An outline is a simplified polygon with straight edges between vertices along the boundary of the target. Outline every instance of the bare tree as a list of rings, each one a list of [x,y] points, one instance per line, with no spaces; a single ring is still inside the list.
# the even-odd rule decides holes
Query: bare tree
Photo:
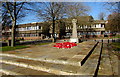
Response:
[[[7,14],[7,16],[8,14],[11,19],[12,23],[11,37],[11,45],[12,47],[15,46],[15,31],[17,26],[16,25],[17,22],[19,18],[21,18],[25,16],[25,10],[30,10],[28,9],[24,6],[26,2],[6,2],[2,3],[3,10],[2,8],[3,12],[6,12]],[[23,12],[24,12],[24,13],[23,14]]]
[[[90,7],[86,6],[83,4],[79,2],[80,3],[76,2],[78,3],[74,2],[71,2],[73,3],[66,3],[66,10],[65,8],[66,14],[68,17],[71,17],[84,16],[85,16],[88,14],[86,13],[90,11]]]
[[[108,6],[106,8],[109,12],[114,13],[112,12],[116,13],[120,13],[120,1],[118,2],[108,2],[104,5]]]
[[[105,16],[106,16],[104,12],[100,12],[98,16],[98,17],[100,20],[104,20]]]
[[[44,2],[39,4],[43,7],[45,8],[39,8],[37,9],[38,15],[40,18],[41,20],[41,16],[43,20],[44,18],[44,20],[52,22],[52,32],[53,42],[55,42],[55,21],[59,19],[63,18],[64,14],[64,3],[60,2]],[[39,10],[38,11],[38,9],[39,9]]]
[[[12,21],[10,17],[7,12],[8,11],[4,11],[2,14],[2,20],[1,25],[2,23],[2,29],[1,29],[3,33],[2,34],[3,39],[4,37],[3,41],[7,41],[9,46],[9,43],[10,45],[9,41],[8,41],[10,36],[8,32],[7,31],[11,28],[12,24]]]
[[[65,8],[66,12],[66,15],[71,18],[75,18],[78,19],[79,21],[77,24],[81,24],[80,20],[79,19],[79,16],[87,16],[89,15],[87,14],[90,10],[90,7],[83,4],[84,3],[78,2],[72,2],[70,3],[66,3],[66,10]],[[80,18],[82,21],[82,17]],[[86,32],[86,29],[82,29],[85,30]],[[84,25],[86,23],[85,21]],[[83,20],[84,20],[84,19],[83,18]],[[86,33],[86,35],[87,35],[87,34]]]
[[[120,32],[120,13],[114,13],[108,16],[108,22],[106,28],[108,30],[116,32]]]
[[[38,16],[40,18],[41,20],[41,18],[45,20],[53,22],[52,23],[52,35],[55,40],[55,34],[54,36],[55,32],[55,28],[56,20],[58,20],[65,17],[70,17],[83,16],[88,14],[86,13],[90,10],[88,6],[85,6],[81,3],[72,3],[74,2],[70,3],[64,2],[65,3],[59,2],[43,2],[45,3],[40,3],[41,8],[37,8]],[[38,10],[39,9],[41,10]]]
[[[120,30],[120,2],[108,2],[107,4],[108,6],[107,10],[109,10],[112,14],[111,13],[108,17],[108,22],[106,28],[106,29],[111,31],[115,31],[119,32]]]
[[[9,14],[8,14],[7,10],[3,10],[5,11],[2,13],[2,29],[3,31],[6,27],[10,27],[12,25],[12,21]]]

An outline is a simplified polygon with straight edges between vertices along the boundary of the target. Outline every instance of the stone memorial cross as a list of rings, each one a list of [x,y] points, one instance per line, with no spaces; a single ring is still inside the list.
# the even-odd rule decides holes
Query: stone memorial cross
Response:
[[[70,39],[70,42],[73,42],[78,43],[79,41],[78,40],[77,33],[77,29],[76,22],[77,24],[77,19],[73,19],[72,21],[73,25],[72,36]]]

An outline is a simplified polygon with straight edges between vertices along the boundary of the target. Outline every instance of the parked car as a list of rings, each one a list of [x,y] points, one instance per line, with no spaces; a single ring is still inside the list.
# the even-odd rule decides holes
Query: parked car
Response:
[[[108,32],[110,33],[106,33],[105,32],[104,37],[112,36],[115,36],[117,34],[114,32]]]

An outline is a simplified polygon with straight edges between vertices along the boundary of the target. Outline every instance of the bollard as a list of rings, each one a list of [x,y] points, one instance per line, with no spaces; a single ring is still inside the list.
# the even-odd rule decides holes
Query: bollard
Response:
[[[113,42],[114,42],[113,38],[112,41]]]
[[[101,41],[103,44],[103,39]]]
[[[109,44],[109,40],[108,38],[108,42]]]
[[[115,39],[112,41],[115,42]]]

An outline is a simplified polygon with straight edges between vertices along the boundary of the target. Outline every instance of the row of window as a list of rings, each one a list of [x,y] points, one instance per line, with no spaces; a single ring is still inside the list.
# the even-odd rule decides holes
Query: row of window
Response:
[[[28,27],[20,28],[16,28],[16,31],[23,31],[36,30],[40,30],[38,29],[42,30],[42,27],[40,26],[30,26]],[[78,28],[82,29],[89,28],[104,28],[106,26],[103,24],[95,24],[97,25],[88,26],[86,25],[82,26],[78,26]],[[72,27],[70,26],[65,28],[67,29],[65,30],[72,29]],[[10,28],[8,32],[12,31],[11,30]]]
[[[23,31],[34,30],[38,30],[43,28],[40,26],[28,26],[30,27],[18,28],[17,27],[16,31]]]
[[[78,32],[77,34],[78,36],[81,35],[101,35],[101,32]],[[66,33],[67,36],[71,36],[73,34],[71,33]]]
[[[39,36],[39,34],[18,34],[18,37],[34,37]]]
[[[83,29],[88,28],[104,28],[104,24],[97,24],[95,25],[89,26],[85,25],[83,26],[79,26],[77,27]],[[72,29],[72,27],[70,26],[65,28],[67,29],[65,30]]]

